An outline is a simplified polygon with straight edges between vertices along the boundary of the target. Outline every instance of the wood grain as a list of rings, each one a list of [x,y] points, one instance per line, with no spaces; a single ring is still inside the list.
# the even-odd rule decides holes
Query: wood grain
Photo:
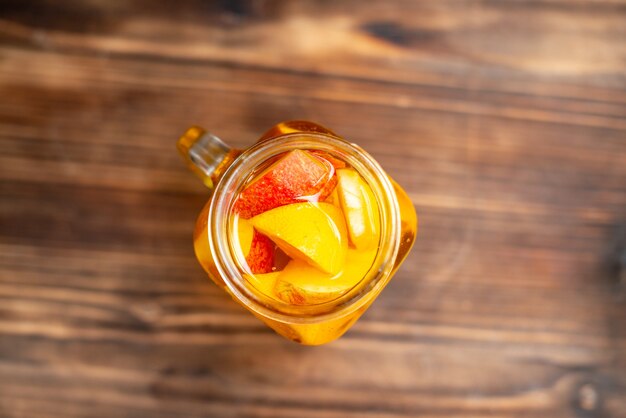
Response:
[[[106,2],[3,0],[0,7],[0,417],[486,417],[626,417],[626,3],[619,0],[436,1],[315,2],[249,1]],[[277,337],[208,281],[196,263],[191,246],[191,227],[208,194],[181,164],[173,142],[188,125],[201,123],[236,147],[245,147],[275,122],[298,118],[325,124],[370,151],[410,195],[420,216],[420,230],[414,251],[377,302],[341,340],[318,348],[301,347]]]

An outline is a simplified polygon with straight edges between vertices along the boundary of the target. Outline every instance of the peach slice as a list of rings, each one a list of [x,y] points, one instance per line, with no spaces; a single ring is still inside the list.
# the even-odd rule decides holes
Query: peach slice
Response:
[[[293,259],[277,277],[274,291],[280,300],[293,305],[310,305],[322,303],[333,300],[343,295],[359,283],[371,267],[376,255],[376,250],[360,251],[353,249],[348,249],[346,262],[342,271],[334,275],[323,272],[300,260]]]
[[[274,208],[299,201],[307,200],[316,201],[319,197],[320,193],[332,177],[333,173],[333,168],[331,164],[316,157],[303,150],[294,150],[287,153],[263,172],[241,192],[234,205],[234,212],[247,219]]]
[[[379,212],[376,200],[369,186],[354,169],[351,168],[337,169],[338,186],[337,184],[339,201],[344,214],[349,233],[350,241],[357,249],[364,250],[372,248],[378,244],[380,232],[380,225]]]
[[[274,260],[275,247],[272,241],[266,236],[260,233],[254,229],[251,223],[247,220],[240,218],[237,221],[237,226],[239,246],[247,264],[249,269],[253,273],[267,273],[272,271]]]
[[[265,212],[254,217],[250,220],[255,229],[268,236],[283,251],[292,258],[303,261],[327,273],[334,274],[340,272],[344,265],[347,248],[347,233],[343,215],[338,207],[328,203],[318,203],[304,202],[282,206]]]
[[[244,274],[244,277],[248,283],[258,291],[270,297],[274,297],[274,292],[275,284],[280,272],[269,272],[271,273],[257,274]]]
[[[272,271],[274,256],[274,243],[266,236],[254,230],[254,235],[252,241],[250,251],[246,258],[246,262],[252,273],[268,273]]]

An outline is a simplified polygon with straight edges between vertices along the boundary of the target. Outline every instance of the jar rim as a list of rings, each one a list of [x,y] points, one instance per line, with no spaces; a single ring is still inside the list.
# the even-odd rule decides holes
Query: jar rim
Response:
[[[297,132],[282,135],[258,142],[243,152],[228,168],[216,185],[209,209],[207,222],[209,246],[217,270],[232,296],[250,310],[262,317],[282,322],[297,323],[316,323],[350,314],[361,307],[370,300],[366,296],[373,292],[377,292],[386,285],[391,276],[395,259],[399,250],[401,229],[399,207],[392,183],[387,175],[376,161],[362,148],[341,138],[321,133]],[[230,213],[235,199],[253,170],[268,159],[292,149],[315,149],[338,154],[360,173],[370,186],[379,206],[381,234],[377,254],[369,270],[357,285],[345,294],[333,300],[315,305],[303,305],[295,306],[279,301],[250,288],[237,265],[235,257],[229,243]]]

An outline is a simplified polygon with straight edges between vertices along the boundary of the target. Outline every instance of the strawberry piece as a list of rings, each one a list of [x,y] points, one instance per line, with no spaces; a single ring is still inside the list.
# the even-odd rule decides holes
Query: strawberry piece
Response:
[[[253,182],[242,191],[234,205],[234,211],[239,214],[242,218],[247,219],[274,208],[288,204],[306,200],[315,202],[319,200],[321,192],[332,177],[334,171],[332,166],[303,150],[294,150],[287,153],[267,169]]]

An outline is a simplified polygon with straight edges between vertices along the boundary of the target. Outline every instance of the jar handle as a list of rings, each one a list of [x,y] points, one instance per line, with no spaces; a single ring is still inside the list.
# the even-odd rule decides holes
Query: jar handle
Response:
[[[213,134],[198,126],[192,126],[178,139],[177,146],[179,152],[190,170],[210,189],[214,188],[218,180],[230,164],[234,161],[241,151],[230,147],[219,138]]]

